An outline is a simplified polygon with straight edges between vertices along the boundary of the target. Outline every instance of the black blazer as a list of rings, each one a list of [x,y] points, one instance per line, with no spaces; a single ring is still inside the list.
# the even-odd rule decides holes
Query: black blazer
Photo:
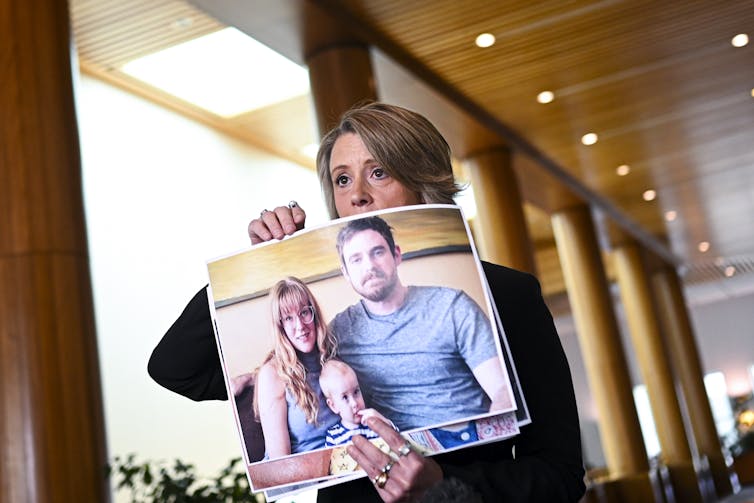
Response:
[[[585,492],[579,424],[570,370],[550,313],[544,302],[538,281],[531,275],[483,261],[483,268],[501,319],[532,421],[529,425],[523,426],[519,435],[508,440],[438,455],[433,458],[442,466],[445,477],[458,479],[477,492],[483,501],[526,502],[577,502]],[[162,386],[194,400],[228,399],[211,323],[206,289],[202,289],[193,298],[153,351],[148,366],[149,375]],[[319,491],[318,502],[368,501],[381,501],[367,477]]]

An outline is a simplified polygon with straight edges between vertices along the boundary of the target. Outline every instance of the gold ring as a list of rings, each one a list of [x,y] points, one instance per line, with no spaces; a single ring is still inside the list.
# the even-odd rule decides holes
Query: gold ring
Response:
[[[381,489],[385,486],[389,478],[389,474],[385,471],[381,471],[373,480],[373,482],[375,486]]]
[[[401,457],[404,457],[408,455],[411,451],[411,446],[409,442],[405,442],[400,448],[398,452]]]

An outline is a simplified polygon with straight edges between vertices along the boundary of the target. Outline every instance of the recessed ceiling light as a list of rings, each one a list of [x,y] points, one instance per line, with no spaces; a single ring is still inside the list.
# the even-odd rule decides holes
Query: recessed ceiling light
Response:
[[[656,191],[652,189],[645,190],[642,196],[645,201],[651,201],[655,199],[656,197]]]
[[[542,104],[546,104],[552,102],[554,98],[554,94],[550,91],[544,91],[539,93],[537,97],[537,101]]]
[[[703,253],[704,253],[708,251],[710,247],[710,243],[706,241],[703,241],[698,244],[698,250]]]
[[[670,210],[665,213],[665,217],[666,221],[670,222],[674,221],[677,217],[677,212],[674,210]]]
[[[319,144],[315,143],[310,143],[301,148],[301,152],[305,155],[315,160],[319,149]]]
[[[482,33],[476,37],[475,43],[478,47],[482,48],[486,48],[491,46],[495,44],[496,39],[494,35],[490,33]]]
[[[309,93],[308,71],[234,28],[226,28],[131,61],[121,68],[125,73],[190,103],[223,117],[230,117]]]
[[[743,33],[739,34],[738,34],[732,38],[731,43],[734,47],[743,47],[747,45],[749,41],[749,38],[747,34]]]
[[[725,276],[728,277],[732,277],[736,272],[736,268],[733,266],[727,266],[724,271]]]
[[[176,29],[185,29],[191,27],[193,24],[193,19],[190,17],[181,17],[176,19],[170,24],[171,28]]]
[[[616,168],[616,172],[618,176],[625,176],[629,174],[631,170],[630,166],[625,164],[621,165]]]
[[[587,145],[587,146],[595,144],[598,140],[598,135],[594,133],[588,133],[584,135],[583,135],[581,139],[582,144]]]

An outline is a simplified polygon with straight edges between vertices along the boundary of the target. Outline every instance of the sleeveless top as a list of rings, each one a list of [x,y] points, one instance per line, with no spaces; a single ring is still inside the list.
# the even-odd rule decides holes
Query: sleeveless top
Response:
[[[303,452],[325,447],[327,429],[339,421],[340,417],[330,410],[323,395],[318,381],[321,370],[318,351],[314,351],[308,354],[297,352],[298,357],[305,367],[307,383],[319,398],[319,406],[316,424],[307,423],[305,414],[295,401],[293,395],[286,389],[285,396],[288,408],[288,426],[292,454]]]

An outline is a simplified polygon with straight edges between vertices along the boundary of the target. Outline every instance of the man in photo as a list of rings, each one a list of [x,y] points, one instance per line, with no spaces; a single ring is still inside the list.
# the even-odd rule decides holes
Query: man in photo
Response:
[[[326,398],[326,403],[333,412],[340,416],[340,421],[327,428],[325,447],[342,445],[349,442],[354,435],[358,434],[370,439],[380,437],[365,424],[367,417],[377,417],[389,424],[392,423],[374,409],[366,407],[365,403],[356,374],[350,366],[340,360],[329,360],[323,364],[319,379],[320,387],[322,392]]]
[[[350,365],[359,376],[366,399],[372,406],[391,419],[401,431],[452,422],[487,413],[511,410],[513,405],[489,320],[479,306],[463,291],[444,287],[408,286],[402,284],[397,271],[402,259],[400,248],[395,242],[390,226],[381,217],[373,216],[348,222],[337,236],[337,250],[340,256],[342,273],[361,298],[360,302],[347,308],[332,320],[330,327],[338,340],[338,357]],[[459,445],[467,440],[459,439]]]

